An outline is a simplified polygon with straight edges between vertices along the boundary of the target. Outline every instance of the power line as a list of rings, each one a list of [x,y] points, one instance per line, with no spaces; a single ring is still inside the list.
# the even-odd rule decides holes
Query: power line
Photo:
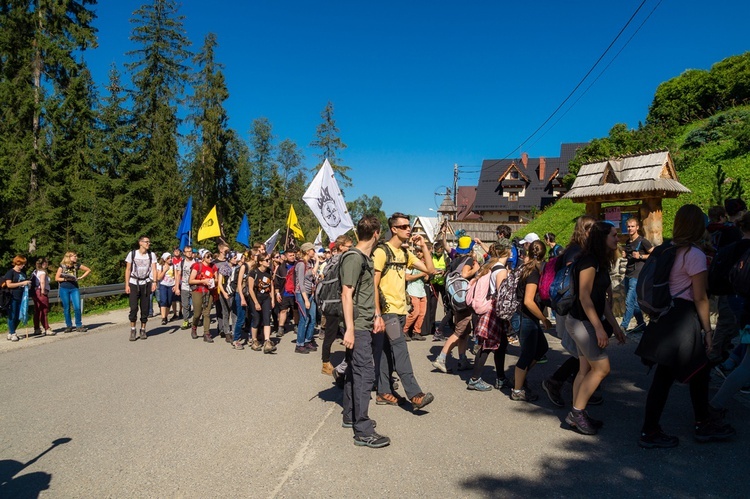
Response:
[[[515,148],[497,162],[505,160],[518,149],[520,149],[544,127],[558,112],[580,87],[601,61],[624,32],[647,1],[648,0],[643,0],[616,36],[602,54],[578,83],[568,95],[544,121],[537,129]]]

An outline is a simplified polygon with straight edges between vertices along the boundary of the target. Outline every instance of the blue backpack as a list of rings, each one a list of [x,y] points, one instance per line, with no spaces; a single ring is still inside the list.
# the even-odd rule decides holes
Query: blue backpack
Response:
[[[553,310],[559,315],[566,315],[569,313],[577,299],[577,274],[576,269],[578,258],[577,256],[570,264],[561,268],[556,273],[549,290],[549,297]]]

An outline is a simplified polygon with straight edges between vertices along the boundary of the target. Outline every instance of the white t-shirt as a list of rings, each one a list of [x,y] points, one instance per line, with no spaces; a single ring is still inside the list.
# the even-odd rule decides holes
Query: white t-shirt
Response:
[[[189,279],[191,271],[193,264],[198,261],[194,259],[185,259],[184,257],[180,265],[181,265],[181,290],[190,290],[191,288],[189,283]]]
[[[151,264],[155,263],[158,261],[155,253],[151,252],[149,258],[149,253],[142,254],[137,249],[136,251],[132,251],[127,254],[125,261],[132,264],[131,270],[131,274],[129,278],[129,283],[137,285],[151,282],[155,279],[152,273],[153,268]]]
[[[168,265],[167,270],[159,284],[166,286],[173,287],[176,281],[175,270],[175,265]],[[160,272],[164,270],[163,266],[157,264],[157,270]]]

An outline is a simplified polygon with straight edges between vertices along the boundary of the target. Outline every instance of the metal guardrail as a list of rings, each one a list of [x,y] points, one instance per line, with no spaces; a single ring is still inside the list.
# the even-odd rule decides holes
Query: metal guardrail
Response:
[[[86,298],[92,298],[109,296],[124,295],[125,293],[125,287],[124,283],[120,283],[116,284],[110,284],[97,286],[85,287],[79,289],[81,298],[81,310],[83,310],[84,300]],[[58,288],[49,291],[48,297],[50,303],[59,303],[60,301]]]

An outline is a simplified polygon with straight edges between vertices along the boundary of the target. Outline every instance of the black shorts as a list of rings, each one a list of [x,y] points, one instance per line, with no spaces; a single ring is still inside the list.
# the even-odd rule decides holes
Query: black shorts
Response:
[[[279,311],[289,310],[296,306],[295,296],[282,296],[281,301],[279,304]]]

